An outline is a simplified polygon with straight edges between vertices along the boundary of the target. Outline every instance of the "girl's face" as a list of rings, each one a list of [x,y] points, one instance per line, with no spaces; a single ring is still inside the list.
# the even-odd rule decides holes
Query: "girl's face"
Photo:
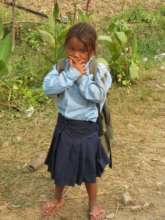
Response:
[[[72,37],[68,42],[66,46],[66,53],[67,57],[74,57],[78,62],[80,61],[86,63],[87,63],[90,58],[93,54],[93,52],[86,47],[78,38],[74,37]]]

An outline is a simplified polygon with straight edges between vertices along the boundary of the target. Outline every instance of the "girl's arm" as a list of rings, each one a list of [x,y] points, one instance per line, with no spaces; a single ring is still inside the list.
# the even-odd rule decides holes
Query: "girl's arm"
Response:
[[[55,65],[53,69],[53,70],[48,73],[44,79],[43,83],[43,87],[44,91],[47,96],[53,96],[61,93],[64,92],[65,89],[73,85],[73,84],[80,76],[81,75],[79,71],[73,67],[70,67],[67,71],[63,71],[60,73],[57,72]]]
[[[108,91],[111,86],[112,82],[112,78],[107,66],[103,64],[98,64],[96,75],[95,74],[94,78],[92,74],[88,75],[85,74],[80,77],[81,78],[77,80],[77,82],[79,85],[80,91],[82,96],[88,100],[97,103],[104,103],[105,99],[106,99],[106,95]]]

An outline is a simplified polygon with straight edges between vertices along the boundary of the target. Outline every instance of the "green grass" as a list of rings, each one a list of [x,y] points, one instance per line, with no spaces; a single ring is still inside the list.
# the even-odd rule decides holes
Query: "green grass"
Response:
[[[129,26],[130,26],[137,37],[138,51],[140,59],[140,64],[147,69],[154,67],[158,62],[154,57],[159,54],[165,52],[165,38],[164,40],[165,32],[165,8],[163,7],[153,10],[145,9],[140,6],[137,7],[133,8],[132,8],[115,16],[111,18],[111,23],[112,21],[121,19],[127,22]],[[105,30],[107,25],[109,25],[109,24],[106,17],[106,21],[107,22],[103,21],[104,25],[103,31]],[[147,58],[147,61],[144,62],[144,58]]]
[[[52,67],[52,63],[46,58],[44,54],[50,57],[52,56],[51,51],[45,46],[41,40],[37,31],[39,28],[43,28],[45,24],[44,22],[40,24],[32,23],[24,23],[19,27],[15,51],[14,52],[11,57],[10,63],[9,65],[11,70],[9,74],[5,76],[4,82],[6,83],[6,86],[1,86],[0,91],[1,99],[0,97],[0,102],[3,103],[7,100],[9,100],[10,104],[18,107],[19,110],[23,111],[30,106],[40,107],[40,105],[46,102],[47,98],[43,95],[42,86],[42,81],[44,76]],[[153,57],[158,54],[165,52],[165,42],[164,38],[165,34],[165,8],[162,8],[152,11],[139,7],[140,8],[134,8],[127,11],[111,18],[111,22],[116,19],[121,19],[125,20],[132,29],[137,35],[137,41],[139,57],[139,63],[141,68],[150,69],[156,65],[160,65],[160,62]],[[11,11],[5,8],[0,11],[0,16],[4,18],[4,22],[11,20]],[[101,23],[103,27],[101,31],[105,31],[108,22],[103,20]],[[19,20],[23,19],[24,15],[17,11],[17,19]],[[144,62],[144,58],[148,58],[146,62]],[[8,85],[9,89],[6,89]],[[6,105],[3,106],[6,108]]]

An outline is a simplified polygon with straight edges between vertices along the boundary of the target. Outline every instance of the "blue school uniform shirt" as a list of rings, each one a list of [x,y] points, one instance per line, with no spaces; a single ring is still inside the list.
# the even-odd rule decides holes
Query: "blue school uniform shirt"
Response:
[[[86,73],[82,75],[77,69],[69,65],[68,59],[66,62],[65,70],[60,73],[59,74],[56,68],[56,65],[54,65],[52,70],[48,73],[44,79],[43,84],[43,88],[46,95],[50,97],[57,98],[58,110],[63,116],[70,119],[90,121],[96,122],[98,117],[98,110],[97,106],[99,106],[101,111],[106,98],[107,93],[112,83],[112,78],[108,68],[105,64],[99,63],[98,62],[97,66],[96,76],[89,72],[89,65],[90,61],[85,65],[86,69]]]

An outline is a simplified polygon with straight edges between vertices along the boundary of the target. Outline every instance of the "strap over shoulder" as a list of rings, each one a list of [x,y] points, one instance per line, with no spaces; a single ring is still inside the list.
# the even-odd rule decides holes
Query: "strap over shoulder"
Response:
[[[59,73],[61,73],[65,68],[66,64],[66,60],[67,59],[63,58],[59,60],[58,61],[56,65],[56,68]]]
[[[103,58],[99,57],[100,58],[94,57],[93,57],[90,62],[89,65],[89,72],[93,74],[94,75],[96,75],[97,69],[97,67],[99,63],[103,64],[107,66],[109,65],[107,61]]]
[[[97,69],[97,59],[94,57],[93,57],[90,62],[89,65],[89,72],[93,74],[94,75],[96,75]]]

